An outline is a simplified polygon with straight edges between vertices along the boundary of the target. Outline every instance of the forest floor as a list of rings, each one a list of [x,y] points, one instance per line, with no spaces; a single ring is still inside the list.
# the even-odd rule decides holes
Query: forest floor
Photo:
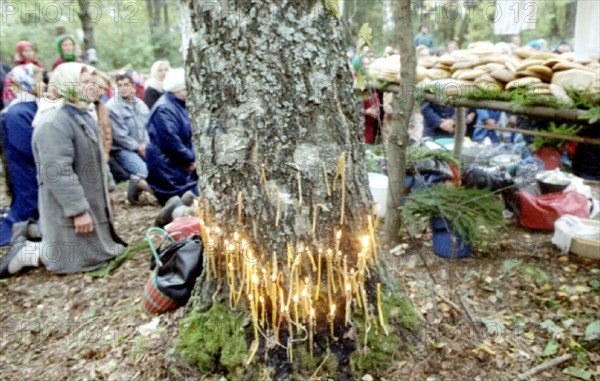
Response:
[[[383,376],[356,374],[356,379],[371,379],[431,381],[484,380],[497,381],[512,380],[519,374],[543,362],[568,353],[574,355],[571,360],[537,374],[531,380],[563,380],[592,379],[600,373],[600,347],[597,341],[586,340],[586,328],[597,319],[600,305],[600,272],[598,263],[571,254],[562,256],[550,242],[551,233],[532,232],[513,225],[501,247],[494,253],[476,253],[470,258],[453,262],[436,257],[431,250],[428,237],[423,237],[421,249],[413,244],[401,255],[388,254],[395,274],[424,320],[413,342]],[[183,309],[153,319],[143,313],[140,302],[143,289],[148,276],[149,250],[143,250],[126,262],[107,278],[94,278],[86,274],[58,276],[41,269],[34,269],[16,277],[0,281],[0,380],[104,380],[127,381],[222,379],[218,376],[202,375],[182,361],[175,351],[178,323],[183,316]],[[151,226],[159,207],[150,201],[144,206],[129,206],[125,200],[125,188],[119,188],[116,230],[131,244],[141,241],[145,230]],[[568,373],[579,374],[579,379],[562,372]]]

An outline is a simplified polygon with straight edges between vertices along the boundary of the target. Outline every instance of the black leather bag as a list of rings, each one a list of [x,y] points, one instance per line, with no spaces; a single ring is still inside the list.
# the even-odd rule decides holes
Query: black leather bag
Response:
[[[190,297],[197,278],[201,275],[203,268],[203,254],[204,250],[202,241],[199,236],[193,236],[181,241],[175,241],[161,228],[150,228],[146,234],[153,257],[150,265],[153,272],[147,282],[142,300],[143,309],[152,314],[158,314],[175,309],[186,304]],[[170,241],[169,245],[157,252],[151,238],[152,232],[159,232]]]

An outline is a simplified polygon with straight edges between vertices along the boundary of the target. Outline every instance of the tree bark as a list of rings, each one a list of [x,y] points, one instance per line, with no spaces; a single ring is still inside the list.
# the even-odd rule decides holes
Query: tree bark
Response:
[[[197,283],[191,303],[190,316],[206,316],[218,305],[226,304],[238,311],[252,311],[248,332],[249,361],[265,363],[275,379],[281,379],[303,370],[302,362],[291,358],[290,350],[333,354],[337,379],[352,379],[350,357],[360,341],[361,347],[375,330],[382,336],[384,314],[377,305],[378,284],[383,283],[386,295],[392,295],[384,263],[378,261],[372,206],[365,165],[363,136],[352,88],[352,78],[346,61],[340,21],[317,0],[285,1],[275,4],[266,0],[250,2],[204,2],[185,0],[183,4],[184,32],[183,42],[188,91],[187,105],[192,120],[199,163],[201,198],[199,207],[205,230],[205,271]],[[314,345],[304,342],[293,345],[293,335],[305,336],[310,326],[310,317],[298,318],[291,312],[299,296],[305,314],[314,309]],[[265,322],[256,323],[258,312],[267,310]],[[245,378],[259,377],[256,369],[248,369]],[[273,314],[279,317],[275,325],[269,317]],[[356,307],[360,297],[362,309]],[[276,286],[280,292],[270,292]]]
[[[399,93],[394,94],[392,124],[392,130],[389,137],[388,150],[389,183],[386,214],[385,231],[388,244],[393,245],[399,243],[399,233],[401,225],[401,216],[399,211],[402,201],[403,195],[405,167],[405,153],[408,141],[408,128],[414,105],[414,93],[416,77],[416,59],[415,48],[412,41],[411,0],[402,0],[397,3],[396,16],[397,37],[400,49],[401,63],[401,84]]]
[[[577,1],[572,1],[565,5],[565,32],[564,39],[573,39],[575,32],[575,27],[577,7]]]
[[[79,0],[79,5],[80,11],[78,15],[79,16],[84,34],[84,47],[85,49],[84,54],[87,54],[88,49],[95,49],[94,27],[90,17],[89,11],[90,0]]]

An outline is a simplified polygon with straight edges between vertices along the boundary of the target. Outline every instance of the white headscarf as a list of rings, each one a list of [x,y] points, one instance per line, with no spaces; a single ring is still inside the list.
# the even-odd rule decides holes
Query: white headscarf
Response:
[[[145,82],[145,89],[150,87],[155,89],[159,91],[159,92],[163,92],[163,81],[160,80],[159,71],[161,65],[166,64],[170,69],[170,65],[169,61],[163,60],[159,60],[154,63],[151,68],[150,78]]]
[[[47,111],[51,109],[60,109],[66,105],[70,105],[81,111],[86,111],[92,115],[92,109],[90,108],[91,100],[87,98],[83,87],[80,82],[82,72],[86,65],[75,62],[67,62],[56,67],[49,81],[48,90],[58,96],[58,99],[43,98],[39,103],[38,110],[35,116],[32,124],[35,128],[39,123],[41,116]]]
[[[32,63],[21,65],[14,67],[6,77],[12,81],[11,89],[15,96],[15,98],[1,112],[6,112],[12,107],[17,104],[27,102],[32,102],[36,101],[36,85],[34,77],[35,72],[42,70]]]

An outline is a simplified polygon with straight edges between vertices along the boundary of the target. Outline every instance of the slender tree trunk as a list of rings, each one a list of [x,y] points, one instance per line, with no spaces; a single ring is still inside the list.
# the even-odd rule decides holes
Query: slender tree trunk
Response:
[[[155,0],[146,0],[146,6],[148,14],[148,20],[149,26],[151,33],[153,33],[155,26],[154,20],[153,1]]]
[[[577,6],[577,1],[572,1],[565,5],[565,36],[563,36],[567,39],[571,39],[574,37]]]
[[[401,84],[402,92],[394,95],[392,106],[394,114],[392,118],[392,130],[390,134],[388,146],[389,185],[387,203],[385,229],[387,241],[391,246],[399,242],[399,233],[401,226],[401,220],[399,208],[402,203],[404,184],[406,150],[408,141],[408,127],[413,110],[414,102],[414,93],[416,77],[416,54],[412,39],[412,22],[410,4],[411,0],[402,0],[397,2],[395,13],[396,25],[397,30],[396,35],[400,49],[401,61]]]
[[[236,311],[251,312],[243,328],[243,363],[230,353],[234,339],[225,339],[227,346],[207,354],[210,337],[188,339],[197,329],[189,329],[182,337],[184,356],[203,369],[219,369],[232,374],[251,363],[263,363],[264,367],[251,367],[234,377],[249,379],[287,378],[294,374],[311,375],[318,365],[335,359],[328,371],[338,379],[352,379],[351,356],[359,344],[368,353],[367,335],[383,334],[377,306],[377,283],[383,283],[386,298],[391,294],[384,266],[378,259],[373,227],[372,203],[365,166],[363,137],[352,87],[352,79],[345,57],[341,24],[318,0],[282,1],[276,4],[267,0],[207,2],[184,0],[182,9],[188,93],[187,103],[195,134],[202,195],[199,210],[205,226],[205,271],[197,283],[191,303],[188,326],[195,327],[198,321],[215,315],[230,328]],[[398,334],[390,334],[389,339],[398,340]],[[391,344],[395,354],[399,344]]]
[[[89,11],[90,0],[79,0],[79,5],[80,11],[78,15],[79,16],[84,34],[84,54],[87,54],[88,49],[95,49],[94,27],[90,17]]]
[[[164,25],[168,28],[169,26],[169,18],[168,7],[168,3],[169,2],[165,1],[163,3]]]

